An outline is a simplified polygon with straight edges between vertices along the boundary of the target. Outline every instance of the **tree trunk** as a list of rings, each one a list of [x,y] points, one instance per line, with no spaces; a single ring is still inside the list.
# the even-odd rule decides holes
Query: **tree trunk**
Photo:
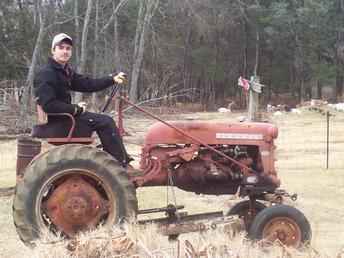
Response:
[[[192,88],[192,86],[190,82],[191,66],[192,68],[190,55],[192,47],[192,26],[190,21],[186,30],[186,35],[184,48],[183,59],[183,88],[185,89]],[[195,94],[190,95],[193,97],[194,95]]]
[[[83,26],[83,29],[81,43],[81,52],[80,63],[78,71],[80,74],[85,73],[86,69],[87,55],[88,54],[87,47],[87,40],[89,25],[90,20],[91,16],[92,7],[93,3],[93,0],[88,0],[87,8]],[[82,99],[82,93],[77,92],[75,95],[75,102],[80,102]]]
[[[270,102],[271,100],[272,93],[272,89],[274,86],[272,84],[272,80],[273,76],[272,72],[273,68],[273,51],[268,51],[269,68],[269,73],[267,85],[267,102]]]
[[[336,98],[337,102],[341,102],[342,101],[343,93],[343,88],[344,78],[343,74],[344,68],[343,64],[339,58],[337,56],[336,65]]]
[[[99,66],[98,58],[98,54],[99,34],[99,28],[98,24],[99,20],[99,0],[96,0],[95,5],[95,19],[94,38],[94,44],[93,48],[94,50],[93,69],[92,73],[93,77],[97,77],[98,75],[98,64]],[[98,104],[99,102],[97,98],[98,93],[96,92],[95,91],[92,95],[92,108],[96,111],[98,111],[100,107],[97,106],[97,102]]]
[[[141,0],[140,2],[139,13],[137,23],[135,39],[134,44],[134,48],[133,63],[131,79],[130,90],[129,97],[132,102],[138,102],[138,83],[142,65],[144,53],[145,39],[149,30],[149,26],[152,18],[159,4],[159,0]]]
[[[118,32],[118,15],[116,9],[116,8],[119,4],[118,1],[115,1],[115,3],[113,7],[114,11],[114,62],[116,71],[120,71],[122,70],[121,63],[119,46],[120,44]]]
[[[76,65],[77,67],[80,63],[80,52],[79,48],[80,38],[80,30],[79,15],[78,6],[79,0],[74,0],[74,20],[75,32],[75,36],[73,40],[74,44],[74,48],[73,50],[75,57]]]
[[[318,99],[322,99],[322,81],[318,78],[316,81],[316,95]],[[318,63],[321,63],[321,59],[320,50],[318,53]]]
[[[31,60],[31,64],[29,70],[26,81],[23,96],[23,105],[21,105],[20,116],[20,121],[23,121],[22,125],[25,129],[28,125],[28,121],[26,120],[26,116],[31,107],[31,98],[33,95],[33,83],[35,70],[38,60],[38,58],[39,52],[42,46],[43,38],[45,34],[45,28],[46,18],[40,1],[39,0],[37,9],[39,20],[39,30]]]
[[[342,0],[337,0],[337,17],[340,17],[338,21],[337,28],[336,50],[336,97],[338,102],[342,101],[343,95],[343,89],[344,77],[343,73],[344,69],[344,33],[342,29],[344,18],[343,19],[344,11],[344,4]]]
[[[243,46],[242,51],[243,49],[242,58],[242,67],[241,76],[245,77],[243,78],[248,78],[248,34],[249,34],[247,21],[245,20],[243,20]],[[240,108],[247,108],[248,98],[246,94],[241,90],[239,92]]]
[[[248,29],[248,25],[245,19],[244,24],[244,40],[243,63],[243,71],[242,73],[245,78],[247,78],[249,76],[248,71],[248,36],[249,32]]]
[[[295,44],[294,57],[295,77],[296,87],[298,87],[299,99],[300,103],[304,101],[305,90],[304,87],[304,58],[303,47],[301,42],[297,34],[295,34]]]
[[[260,36],[259,31],[256,31],[256,41],[255,58],[254,75],[255,76],[257,76],[258,75],[259,61],[260,43]]]

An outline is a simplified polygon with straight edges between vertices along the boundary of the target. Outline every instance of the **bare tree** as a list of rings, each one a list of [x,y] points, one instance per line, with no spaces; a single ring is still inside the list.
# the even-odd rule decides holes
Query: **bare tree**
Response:
[[[119,42],[118,25],[119,27],[118,20],[118,14],[117,16],[118,10],[117,11],[119,5],[120,6],[121,3],[117,4],[118,1],[115,1],[115,5],[113,6],[114,10],[113,17],[114,17],[113,21],[114,25],[114,38],[113,36],[114,42],[114,58],[115,66],[117,70],[121,70],[121,64],[119,47],[120,41]],[[121,2],[123,2],[122,0]]]
[[[93,75],[95,78],[98,74],[98,55],[99,35],[99,25],[98,27],[99,21],[99,0],[96,0],[95,5],[95,18],[94,39],[94,43],[93,47],[94,51],[93,68]],[[96,110],[97,109],[96,105],[97,101],[97,94],[95,91],[92,95],[92,108],[93,106]]]
[[[80,52],[79,48],[80,36],[80,31],[79,12],[79,0],[74,0],[74,9],[73,7],[74,15],[74,24],[75,28],[74,51],[75,55],[76,65],[79,65],[80,61]]]
[[[88,34],[89,24],[91,17],[91,13],[93,4],[93,0],[88,0],[87,8],[85,17],[83,27],[81,42],[81,49],[80,64],[78,67],[78,72],[80,73],[84,73],[86,69],[87,53],[88,55],[87,44],[87,40]],[[75,100],[76,102],[80,102],[82,99],[82,93],[77,92],[75,95]]]
[[[31,97],[33,94],[33,84],[35,69],[37,65],[39,52],[42,46],[43,38],[46,32],[45,28],[46,18],[42,5],[42,0],[36,0],[35,6],[37,6],[37,14],[39,18],[39,30],[34,49],[31,60],[31,63],[27,77],[22,98],[23,100],[23,104],[20,111],[20,121],[22,121],[22,125],[25,129],[28,125],[26,124],[28,123],[26,114],[27,114],[31,107]]]
[[[116,20],[116,17],[120,9],[124,6],[125,6],[128,1],[129,0],[120,0],[118,4],[117,1],[115,1],[114,6],[113,12],[111,16],[101,30],[101,32],[104,32],[114,21],[115,18]]]
[[[336,50],[335,54],[336,68],[336,93],[337,101],[342,101],[343,95],[344,75],[343,77],[344,59],[344,33],[342,27],[343,22],[344,6],[344,2],[341,0],[337,0],[337,8],[336,10],[338,17],[342,17],[338,20],[341,25],[337,26],[341,29],[337,29],[336,36]]]
[[[159,4],[159,0],[140,0],[139,12],[137,22],[136,32],[134,44],[133,64],[132,69],[129,97],[132,102],[137,102],[138,98],[138,82],[141,70],[143,60],[145,43],[145,39],[149,30],[149,26],[152,18]]]
[[[118,31],[119,24],[118,21],[118,14],[122,7],[123,8],[128,2],[128,0],[115,0],[113,6],[113,11],[111,16],[108,20],[106,24],[102,27],[101,32],[103,32],[103,33],[107,30],[111,23],[113,23],[114,27],[113,35],[114,45],[114,60],[116,69],[121,69],[120,54],[119,47],[120,43]]]

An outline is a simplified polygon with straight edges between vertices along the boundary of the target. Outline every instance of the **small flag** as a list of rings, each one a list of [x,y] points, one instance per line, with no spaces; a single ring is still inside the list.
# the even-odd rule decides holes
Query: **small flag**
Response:
[[[244,90],[248,91],[250,88],[250,81],[246,79],[245,79],[240,76],[238,80],[238,85],[244,88]]]

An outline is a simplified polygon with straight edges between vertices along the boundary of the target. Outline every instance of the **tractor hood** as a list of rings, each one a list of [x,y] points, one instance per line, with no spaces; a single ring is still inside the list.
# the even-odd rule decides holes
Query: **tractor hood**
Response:
[[[278,128],[274,125],[267,123],[225,123],[211,122],[189,121],[178,121],[174,122],[167,122],[174,127],[179,129],[203,142],[209,144],[260,144],[257,142],[269,142],[278,137]],[[194,143],[196,142],[174,129],[160,122],[157,122],[148,129],[145,140],[145,144],[181,144]]]

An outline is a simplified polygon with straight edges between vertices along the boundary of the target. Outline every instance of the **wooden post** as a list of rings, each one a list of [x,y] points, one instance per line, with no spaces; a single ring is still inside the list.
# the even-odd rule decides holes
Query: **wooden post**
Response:
[[[329,165],[329,125],[330,117],[330,113],[331,112],[327,111],[326,116],[327,123],[326,140],[326,168],[328,171]]]
[[[259,93],[251,86],[249,92],[249,97],[248,116],[248,120],[252,122],[259,120],[257,115],[258,113],[259,101]],[[259,84],[260,82],[260,78],[257,76],[252,76],[251,79],[251,85],[252,85],[255,83]]]

